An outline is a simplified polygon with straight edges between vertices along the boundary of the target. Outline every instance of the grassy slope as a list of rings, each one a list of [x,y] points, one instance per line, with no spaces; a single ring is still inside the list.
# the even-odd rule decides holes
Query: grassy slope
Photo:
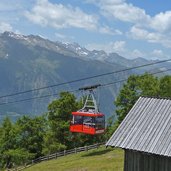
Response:
[[[119,149],[106,148],[102,147],[102,148],[97,149],[86,152],[84,152],[76,154],[68,155],[69,156],[59,158],[55,160],[52,160],[40,163],[33,166],[25,170],[28,171],[123,171],[123,151]]]

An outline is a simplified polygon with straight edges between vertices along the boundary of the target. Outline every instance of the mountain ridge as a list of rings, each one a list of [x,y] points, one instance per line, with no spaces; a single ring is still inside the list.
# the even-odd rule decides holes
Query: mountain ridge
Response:
[[[134,62],[133,61],[120,56],[116,53],[108,54],[103,51],[95,51],[97,50],[89,51],[76,43],[72,44],[59,42],[54,42],[39,36],[32,35],[26,36],[17,34],[10,32],[5,32],[0,35],[0,79],[3,81],[0,85],[0,96],[7,94],[43,87],[82,78],[109,72],[116,70],[121,70],[127,67],[131,67],[143,63],[147,63],[150,61],[143,59]],[[103,77],[66,85],[33,92],[22,95],[0,99],[0,103],[1,103],[39,96],[50,94],[58,93],[62,91],[77,89],[82,86],[99,83],[103,84],[127,78],[131,73],[145,72],[143,70],[137,71],[133,71],[129,71]],[[46,112],[47,106],[54,98],[46,98],[48,99],[37,100],[33,100],[27,103],[15,104],[1,106],[0,111],[1,117],[7,116],[15,118],[23,114],[36,115]],[[102,97],[101,102],[102,112],[106,113],[108,116],[112,114],[114,110],[113,102],[117,95],[123,83],[119,83],[100,91]],[[155,69],[155,67],[152,67],[147,70]]]
[[[23,41],[27,42],[28,44],[30,43],[35,46],[39,46],[62,54],[65,55],[70,55],[73,57],[86,57],[89,59],[105,61],[113,63],[115,58],[118,60],[118,58],[122,58],[122,62],[124,60],[128,62],[129,60],[129,63],[132,62],[136,61],[138,59],[142,59],[146,62],[150,60],[147,60],[141,57],[138,57],[134,59],[130,59],[123,57],[116,53],[109,53],[109,54],[102,50],[95,50],[89,51],[89,50],[85,48],[80,46],[79,44],[75,42],[71,43],[66,43],[58,41],[55,42],[37,35],[30,35],[26,36],[24,35],[18,34],[11,32],[7,32],[7,31],[3,33],[2,32],[1,37],[9,37]],[[71,51],[68,53],[63,51]],[[110,59],[113,57],[112,62]]]

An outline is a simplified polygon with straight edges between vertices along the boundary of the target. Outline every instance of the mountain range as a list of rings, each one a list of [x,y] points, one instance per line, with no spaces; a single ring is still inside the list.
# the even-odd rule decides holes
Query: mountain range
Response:
[[[3,103],[17,101],[24,99],[51,94],[58,94],[62,91],[69,91],[76,90],[81,87],[96,84],[105,84],[127,78],[130,74],[138,74],[147,71],[157,71],[169,68],[170,63],[166,63],[147,67],[136,70],[131,70],[122,72],[80,81],[74,83],[64,84],[60,86],[55,86],[37,91],[31,91],[27,93],[14,96],[2,97],[6,95],[15,93],[49,86],[80,79],[114,71],[124,69],[127,67],[132,67],[142,65],[153,62],[153,61],[142,58],[131,59],[127,59],[115,53],[111,53],[109,54],[103,51],[94,50],[90,51],[76,43],[67,43],[51,41],[40,36],[32,35],[27,36],[10,32],[5,32],[0,35],[0,78],[1,82],[0,87],[0,112],[1,120],[6,116],[8,116],[14,120],[20,116],[25,114],[32,115],[39,115],[47,111],[48,104],[54,99],[58,98],[58,95],[40,99],[29,100],[24,102],[1,105]],[[109,116],[114,112],[114,100],[124,82],[122,82],[108,86],[99,89],[100,108],[102,112]],[[78,98],[81,97],[81,92],[75,94]]]

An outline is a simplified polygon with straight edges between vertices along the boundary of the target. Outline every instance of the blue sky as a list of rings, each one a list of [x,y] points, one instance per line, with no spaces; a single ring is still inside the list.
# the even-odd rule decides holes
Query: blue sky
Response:
[[[130,58],[143,57],[149,59],[164,59],[171,58],[171,2],[168,0],[163,1],[161,0],[145,0],[141,1],[137,0],[10,0],[12,1],[0,0],[0,32],[8,31],[12,31],[20,34],[29,35],[29,34],[40,35],[48,39],[55,41],[72,42],[76,42],[90,50],[96,49],[97,50],[103,50],[108,53],[115,52],[125,57]]]

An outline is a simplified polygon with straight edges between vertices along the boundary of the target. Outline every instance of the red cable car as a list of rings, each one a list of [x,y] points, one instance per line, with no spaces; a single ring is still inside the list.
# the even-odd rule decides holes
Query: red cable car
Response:
[[[70,126],[70,132],[74,132],[88,134],[94,135],[97,134],[101,134],[105,132],[105,115],[99,112],[95,98],[94,93],[94,89],[100,86],[101,85],[95,85],[93,86],[85,87],[78,90],[82,90],[87,91],[88,89],[88,94],[87,94],[85,102],[83,108],[75,112],[72,112],[72,120]]]

